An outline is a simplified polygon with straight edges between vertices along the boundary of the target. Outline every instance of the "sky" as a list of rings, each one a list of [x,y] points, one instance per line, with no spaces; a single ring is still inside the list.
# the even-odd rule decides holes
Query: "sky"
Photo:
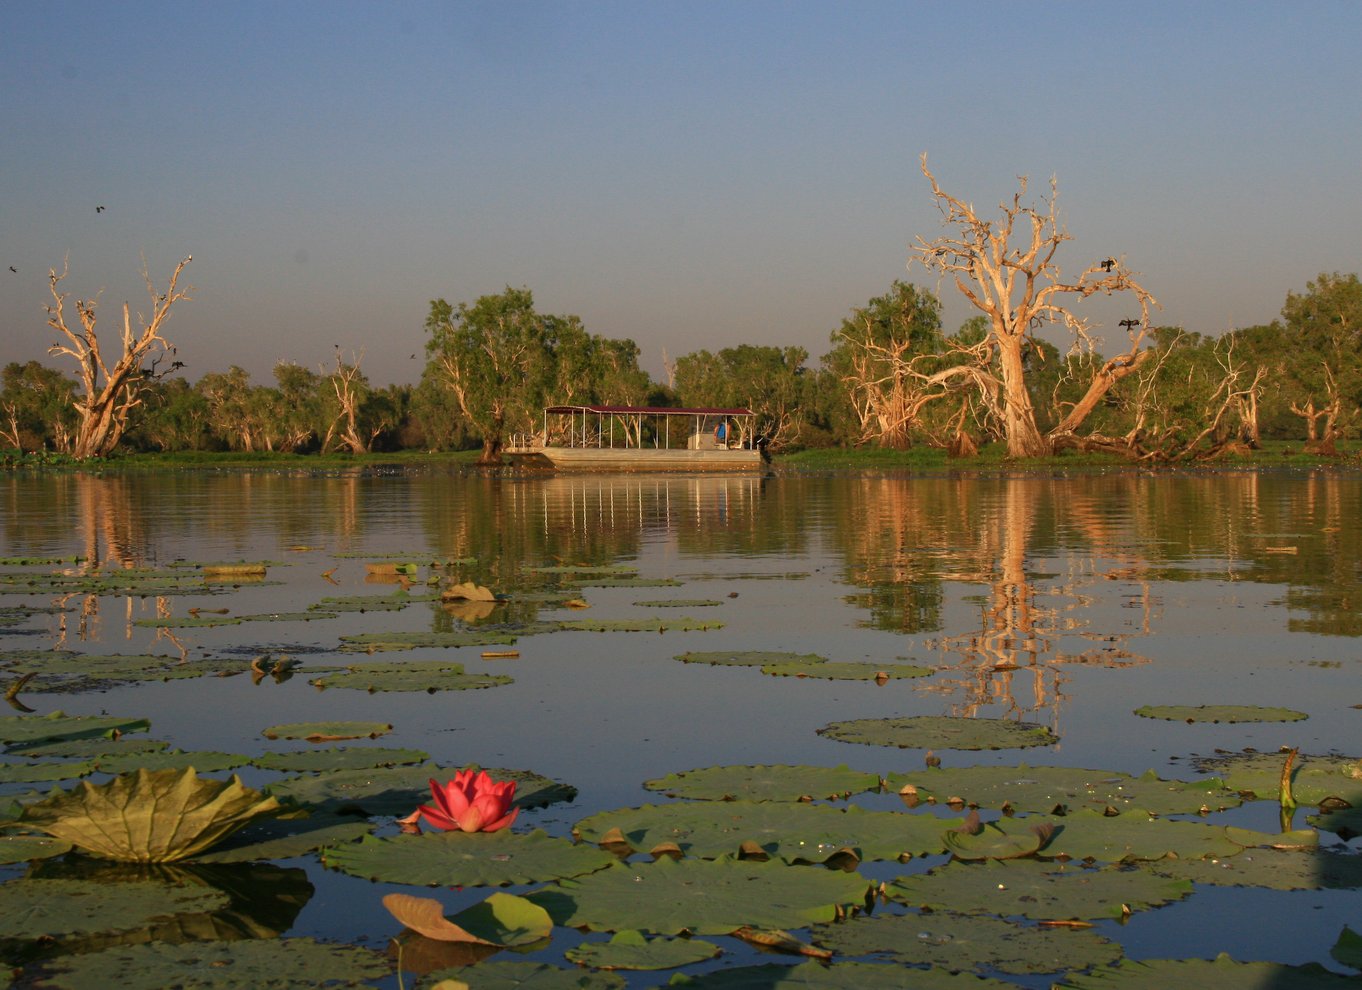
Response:
[[[314,368],[356,358],[376,386],[420,379],[430,301],[469,302],[509,287],[531,289],[539,312],[579,316],[590,333],[636,341],[644,368],[662,379],[665,357],[746,344],[804,347],[815,366],[844,317],[902,279],[941,293],[948,331],[973,314],[954,288],[908,262],[911,244],[945,234],[918,162],[924,152],[942,187],[992,217],[1027,175],[1032,202],[1057,178],[1061,218],[1072,238],[1056,259],[1067,275],[1109,255],[1123,258],[1162,305],[1157,322],[1207,334],[1268,322],[1319,273],[1362,271],[1362,4],[1352,0],[1091,3],[667,0],[624,2],[79,2],[15,0],[0,7],[0,362],[37,360],[73,372],[69,359],[48,356],[48,270],[68,265],[71,300],[100,294],[101,325],[116,333],[123,301],[148,311],[143,264],[160,291],[182,257],[194,298],[177,304],[165,329],[190,380],[238,364],[265,385],[279,360]],[[1109,303],[1093,312],[1112,345],[1125,312]]]

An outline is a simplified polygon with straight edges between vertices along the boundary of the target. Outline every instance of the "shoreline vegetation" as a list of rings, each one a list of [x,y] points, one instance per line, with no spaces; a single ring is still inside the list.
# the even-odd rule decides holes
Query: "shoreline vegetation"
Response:
[[[878,448],[813,448],[773,455],[768,473],[841,471],[1008,472],[1042,471],[1060,468],[1160,471],[1302,467],[1362,468],[1362,444],[1340,444],[1334,457],[1310,452],[1302,444],[1268,440],[1258,449],[1207,460],[1180,462],[1138,462],[1115,454],[1069,451],[1048,457],[1011,458],[1002,442],[982,446],[974,457],[952,457],[946,449],[924,446],[901,450]],[[216,451],[168,452],[117,452],[107,457],[83,460],[52,452],[25,453],[0,449],[0,471],[42,470],[114,473],[174,470],[294,469],[305,470],[454,467],[517,475],[554,473],[547,470],[528,470],[506,464],[490,467],[479,465],[480,449],[445,452],[416,451],[356,453],[343,452],[311,453]]]

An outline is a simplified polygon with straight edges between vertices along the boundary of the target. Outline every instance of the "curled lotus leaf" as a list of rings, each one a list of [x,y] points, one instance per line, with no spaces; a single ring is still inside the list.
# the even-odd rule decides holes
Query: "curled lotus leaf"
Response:
[[[45,984],[53,990],[105,990],[112,986],[124,990],[164,990],[169,986],[192,986],[197,990],[239,990],[246,987],[268,987],[283,990],[324,987],[328,990],[365,990],[391,974],[391,964],[379,953],[355,946],[326,944],[303,938],[251,939],[224,942],[200,941],[178,944],[152,942],[57,958],[46,963]]]
[[[741,765],[708,767],[675,773],[644,783],[647,789],[664,793],[671,797],[707,800],[790,801],[806,797],[833,799],[844,798],[852,794],[875,790],[879,785],[879,775],[850,769],[843,764],[833,768],[792,765]]]
[[[1173,721],[1221,723],[1266,722],[1284,722],[1299,721],[1308,718],[1308,714],[1286,708],[1249,705],[1206,705],[1200,706],[1160,705],[1147,705],[1135,710],[1134,714],[1141,717]]]
[[[906,717],[856,719],[832,723],[818,730],[818,734],[840,741],[889,747],[949,750],[991,750],[1053,745],[1059,739],[1047,727],[1036,724],[1000,719],[951,717],[947,716],[910,716]]]
[[[18,822],[69,842],[91,855],[117,861],[150,863],[178,861],[201,853],[259,816],[276,813],[279,802],[243,785],[235,775],[228,782],[199,777],[191,767],[181,770],[138,771],[116,777],[98,786],[83,781],[75,790],[57,792],[42,801],[25,806]]]
[[[1075,970],[1113,962],[1122,957],[1121,946],[1089,929],[1028,925],[977,915],[962,915],[941,911],[927,914],[875,915],[812,928],[811,937],[816,944],[845,956],[882,955],[896,962],[959,971],[986,968],[1017,975]]]
[[[889,789],[897,791],[910,784],[920,800],[930,797],[942,802],[955,795],[971,804],[992,809],[1008,807],[1019,812],[1049,813],[1059,806],[1074,810],[1085,808],[1127,810],[1136,809],[1155,814],[1197,813],[1203,808],[1216,812],[1242,803],[1238,794],[1215,777],[1191,782],[1161,779],[1151,770],[1138,777],[1115,771],[1019,764],[1012,766],[980,766],[933,769],[888,776]]]
[[[608,970],[663,970],[705,961],[719,955],[722,951],[718,945],[701,939],[669,937],[650,937],[636,930],[619,931],[607,942],[585,942],[567,951],[565,955],[568,960],[582,966]]]
[[[552,929],[552,922],[545,910],[522,897],[502,892],[495,892],[486,899],[450,918],[445,917],[442,904],[438,900],[399,893],[390,893],[383,898],[383,904],[400,924],[428,938],[440,941],[463,942],[502,947],[530,945],[548,938]]]
[[[557,924],[608,931],[638,929],[665,935],[686,931],[703,935],[727,934],[745,926],[764,928],[800,928],[816,922],[832,921],[839,913],[862,907],[870,884],[858,874],[778,862],[726,859],[717,861],[685,859],[677,861],[665,857],[650,863],[614,863],[605,869],[531,892],[527,897],[544,907]]]
[[[1200,990],[1241,990],[1245,988],[1269,988],[1273,990],[1340,990],[1357,987],[1357,978],[1334,973],[1315,963],[1297,966],[1268,962],[1239,962],[1222,953],[1214,959],[1152,960],[1139,961],[1124,959],[1112,965],[1097,968],[1086,974],[1071,976],[1055,985],[1055,990],[1162,990],[1169,987],[1196,987]]]
[[[965,913],[989,914],[1003,917],[1022,916],[1036,920],[1083,920],[1122,917],[1126,910],[1134,911],[1170,903],[1191,895],[1192,881],[1159,876],[1144,870],[1108,868],[1095,869],[1071,864],[1052,863],[1031,859],[967,863],[954,860],[948,865],[894,880],[886,889],[889,896],[910,906]]]

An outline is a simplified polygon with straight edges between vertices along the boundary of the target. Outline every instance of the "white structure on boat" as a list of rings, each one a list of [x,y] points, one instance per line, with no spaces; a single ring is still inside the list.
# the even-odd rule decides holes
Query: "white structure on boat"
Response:
[[[755,433],[757,415],[746,408],[679,408],[597,405],[559,405],[545,408],[542,431],[532,435],[522,434],[512,436],[503,451],[515,461],[563,469],[635,471],[664,470],[755,470],[764,466],[764,455]]]

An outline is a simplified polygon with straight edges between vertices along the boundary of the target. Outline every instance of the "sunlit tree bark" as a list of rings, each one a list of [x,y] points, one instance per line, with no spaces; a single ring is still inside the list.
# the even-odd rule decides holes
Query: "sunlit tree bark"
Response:
[[[49,354],[71,357],[77,363],[80,391],[73,404],[79,419],[72,445],[72,455],[81,459],[108,455],[117,445],[126,430],[130,413],[141,403],[142,392],[150,380],[180,365],[174,361],[166,370],[159,367],[161,360],[176,349],[161,336],[174,302],[189,298],[192,287],[179,288],[178,279],[192,256],[178,263],[164,292],[158,292],[144,265],[142,274],[151,299],[151,318],[148,323],[139,313],[139,327],[134,330],[128,304],[124,304],[120,347],[117,358],[106,359],[96,328],[98,297],[75,302],[80,327],[72,328],[66,321],[65,304],[69,294],[59,289],[70,270],[66,264],[59,275],[53,268],[48,272],[53,304],[47,307],[49,325],[60,337],[49,349]]]

